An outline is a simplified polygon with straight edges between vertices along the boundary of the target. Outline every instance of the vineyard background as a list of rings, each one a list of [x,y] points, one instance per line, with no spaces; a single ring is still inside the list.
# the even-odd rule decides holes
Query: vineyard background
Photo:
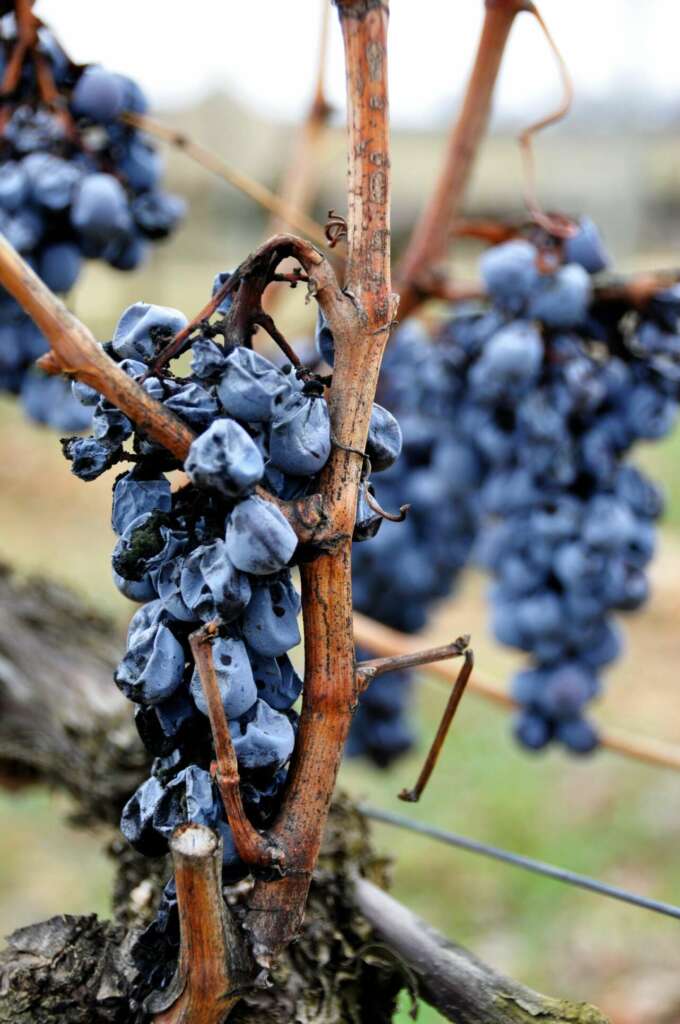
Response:
[[[676,903],[680,891],[678,779],[670,772],[627,762],[608,752],[580,762],[556,751],[532,759],[512,744],[505,714],[471,695],[465,699],[442,761],[416,816]],[[396,855],[395,894],[435,924],[502,969],[540,988],[597,1003],[618,1024],[670,1024],[680,1018],[680,980],[677,973],[677,922],[648,915],[435,846],[419,838],[376,827],[377,842],[387,856]],[[542,137],[537,150],[544,205],[591,214],[602,227],[619,269],[674,266],[680,229],[680,147],[668,127],[650,126],[623,134],[603,115]],[[84,486],[67,471],[54,437],[28,424],[10,401],[0,401],[0,426],[7,441],[0,469],[0,556],[24,571],[39,571],[68,581],[95,606],[125,621],[132,607],[110,585],[109,481]],[[71,306],[102,340],[109,336],[121,309],[140,298],[193,311],[202,305],[214,273],[236,263],[264,233],[266,220],[245,201],[176,154],[169,154],[169,187],[188,196],[193,216],[141,273],[129,278],[89,265]],[[668,488],[668,513],[652,575],[653,600],[627,624],[628,654],[607,676],[610,685],[596,712],[601,720],[680,742],[680,716],[676,713],[680,643],[680,432],[640,454],[639,459]],[[111,869],[101,851],[102,837],[68,830],[62,821],[64,805],[44,791],[0,797],[0,933],[57,912],[106,912]],[[275,186],[293,132],[257,119],[224,96],[215,96],[193,110],[163,113],[164,120],[186,130],[265,183]],[[469,572],[459,593],[441,606],[427,633],[438,642],[471,631],[481,674],[503,681],[518,659],[492,642],[487,633],[481,577]],[[395,240],[405,233],[436,174],[444,134],[399,132],[394,147]],[[497,132],[485,147],[465,212],[512,216],[521,211],[519,161],[512,135]],[[351,791],[385,807],[397,807],[396,793],[413,779],[421,754],[412,755],[386,776],[358,764],[345,767],[341,782]],[[317,217],[342,201],[344,162],[342,129],[332,128],[325,154]],[[434,730],[443,699],[442,688],[424,677],[418,708],[422,740]],[[286,295],[283,317],[288,337],[309,330],[311,314],[298,295]],[[475,247],[468,244],[457,251],[453,265],[463,277],[474,274]],[[439,1019],[423,1006],[420,1021]],[[216,122],[228,127],[219,138],[211,128]]]

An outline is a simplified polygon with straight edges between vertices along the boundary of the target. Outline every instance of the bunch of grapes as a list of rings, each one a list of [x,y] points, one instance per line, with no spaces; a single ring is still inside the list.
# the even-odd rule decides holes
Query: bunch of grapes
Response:
[[[210,769],[213,751],[206,701],[189,645],[189,635],[210,620],[220,624],[212,649],[216,675],[240,771],[242,799],[248,816],[257,828],[266,828],[278,808],[296,735],[297,715],[293,708],[303,684],[288,655],[299,642],[300,599],[290,573],[300,554],[295,533],[276,504],[256,492],[259,485],[282,500],[300,498],[318,489],[318,476],[331,453],[331,430],[323,380],[308,370],[279,367],[251,348],[230,344],[226,325],[231,299],[220,303],[213,324],[205,321],[190,334],[191,370],[187,377],[153,373],[152,365],[167,342],[187,326],[187,319],[177,310],[137,302],[125,311],[106,350],[133,379],[198,433],[183,466],[87,385],[73,383],[75,396],[93,411],[93,436],[65,438],[62,445],[76,475],[90,481],[118,462],[130,460],[134,466],[116,479],[113,489],[112,526],[118,538],[112,557],[114,581],[123,594],[142,605],[130,621],[126,652],[115,673],[116,684],[136,706],[135,717],[140,736],[154,758],[150,776],[130,799],[122,814],[122,832],[135,848],[151,857],[164,853],[173,830],[185,820],[209,825],[223,836],[225,882],[241,878],[250,870],[239,858]],[[398,455],[398,429],[391,415],[375,406],[366,455],[377,465]],[[148,941],[176,925],[171,882]],[[173,491],[166,474],[183,467],[189,481]],[[226,275],[217,275],[213,293],[223,285]]]
[[[481,273],[491,301],[489,309],[463,312],[446,324],[437,343],[459,364],[464,391],[455,412],[456,427],[486,466],[479,496],[480,534],[476,557],[495,577],[491,592],[493,627],[497,640],[531,654],[532,664],[513,678],[512,693],[521,706],[515,733],[522,744],[536,750],[555,738],[574,752],[589,752],[597,743],[597,734],[582,712],[601,689],[600,670],[619,655],[622,640],[611,613],[639,608],[649,594],[645,568],[654,551],[654,521],[663,511],[658,488],[625,459],[636,441],[663,438],[674,425],[680,391],[680,293],[675,287],[659,293],[640,311],[627,301],[598,300],[591,278],[607,264],[595,225],[585,219],[576,236],[558,245],[545,238],[516,239],[489,249],[481,260]]]
[[[11,73],[17,42],[15,17],[11,14],[0,21],[0,67],[4,104],[0,117],[0,230],[53,291],[65,295],[76,282],[84,259],[99,259],[120,270],[132,270],[142,263],[151,243],[172,233],[183,213],[182,201],[160,190],[162,167],[158,153],[140,132],[119,120],[123,112],[144,113],[147,103],[138,85],[130,79],[95,65],[79,66],[70,61],[50,31],[41,26],[34,50],[26,57],[11,91],[7,92],[7,75]],[[72,399],[67,383],[30,370],[31,364],[48,349],[44,337],[6,291],[0,289],[0,390],[20,395],[27,412],[33,419],[63,431],[85,429],[89,424],[89,411]],[[45,80],[57,91],[49,104],[45,98]]]

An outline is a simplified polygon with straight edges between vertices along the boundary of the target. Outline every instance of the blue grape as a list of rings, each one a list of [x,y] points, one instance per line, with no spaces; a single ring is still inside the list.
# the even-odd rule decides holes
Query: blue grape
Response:
[[[597,274],[609,266],[610,261],[597,226],[589,216],[584,216],[579,219],[577,234],[564,240],[564,257],[566,263],[578,263],[590,274]]]
[[[283,574],[274,580],[254,588],[251,599],[243,613],[243,635],[250,648],[259,655],[273,657],[280,656],[298,644],[301,638],[297,620],[301,609],[300,598],[291,581],[289,576]]]
[[[520,313],[538,283],[537,252],[532,244],[523,240],[515,240],[493,247],[485,253],[480,262],[481,275],[485,285],[495,302],[502,308],[514,313]]]
[[[115,682],[127,698],[138,703],[155,704],[168,699],[181,684],[184,672],[185,658],[182,646],[167,625],[159,621],[136,635],[134,644],[129,646],[114,675]]]
[[[76,84],[71,97],[71,109],[76,116],[85,117],[95,122],[104,123],[115,120],[124,110],[126,95],[124,83],[119,76],[95,65],[91,65],[85,69]]]
[[[239,718],[253,707],[258,698],[258,694],[248,653],[244,643],[238,639],[218,636],[212,644],[213,661],[223,707],[228,718]],[[196,706],[204,715],[208,715],[208,708],[198,673],[195,669],[191,682],[191,693]]]
[[[280,768],[287,763],[293,751],[295,736],[293,728],[288,717],[269,706],[264,700],[257,699],[252,717],[231,724],[230,728],[232,740],[239,765],[246,769]]]
[[[224,418],[214,420],[210,427],[192,443],[185,465],[185,471],[195,485],[214,488],[229,497],[242,496],[249,493],[262,478],[264,471],[264,463],[261,455],[249,434],[234,420]]]
[[[169,340],[187,325],[187,318],[180,312],[171,308],[138,302],[126,309],[119,320],[113,335],[112,344],[114,352],[122,359],[138,360],[143,363],[150,362],[157,354],[160,342]]]
[[[289,387],[283,374],[268,360],[253,350],[238,347],[228,356],[218,389],[218,393],[221,404],[227,414],[245,422],[268,421],[271,417],[273,399],[281,390]]]
[[[290,561],[297,546],[297,536],[279,509],[271,503],[257,496],[253,496],[239,503],[228,518],[226,528],[226,550],[233,564],[244,572],[257,576],[271,574],[284,568]]]
[[[272,464],[287,474],[297,476],[310,476],[320,471],[328,459],[331,450],[330,421],[327,404],[324,400],[293,392],[287,395],[280,391],[273,399],[273,415],[269,440],[269,454]]]

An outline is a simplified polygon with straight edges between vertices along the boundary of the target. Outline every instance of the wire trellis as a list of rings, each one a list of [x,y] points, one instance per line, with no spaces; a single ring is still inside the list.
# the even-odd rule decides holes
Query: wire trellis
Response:
[[[680,920],[680,907],[663,901],[658,901],[600,881],[585,875],[496,847],[492,845],[413,820],[403,815],[360,803],[357,808],[365,817],[378,822],[417,833],[466,851],[505,863],[533,873],[659,914]]]

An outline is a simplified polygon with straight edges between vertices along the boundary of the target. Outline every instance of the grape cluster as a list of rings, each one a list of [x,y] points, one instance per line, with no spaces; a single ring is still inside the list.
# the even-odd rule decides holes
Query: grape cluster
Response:
[[[299,552],[296,534],[278,507],[258,487],[283,500],[300,498],[318,488],[318,476],[331,453],[331,430],[323,380],[308,370],[276,365],[252,349],[217,340],[230,334],[224,319],[232,302],[228,298],[217,308],[217,319],[194,328],[189,375],[153,374],[151,366],[166,342],[188,324],[178,310],[138,302],[125,310],[106,349],[122,370],[197,432],[184,466],[133,426],[127,417],[86,385],[73,383],[74,395],[94,412],[92,436],[66,438],[62,443],[73,472],[84,480],[92,480],[118,461],[133,460],[133,467],[115,479],[111,523],[118,538],[112,557],[114,581],[122,593],[141,605],[130,621],[126,651],[114,675],[117,686],[136,706],[135,718],[143,743],[154,756],[151,774],[127,803],[122,816],[122,832],[135,848],[151,857],[162,854],[175,827],[186,820],[211,826],[223,836],[225,880],[234,881],[249,871],[239,858],[210,769],[212,746],[205,696],[190,652],[189,635],[210,620],[220,624],[212,648],[215,670],[240,771],[242,799],[250,820],[259,828],[267,827],[278,807],[296,737],[297,715],[293,708],[303,685],[288,655],[299,642],[300,599],[290,573],[299,557],[310,558],[311,551]],[[385,466],[398,454],[398,428],[389,413],[375,406],[367,455]],[[154,942],[172,916],[174,896],[169,886],[153,931]],[[189,482],[172,491],[167,473],[183,467]],[[226,275],[217,275],[213,294],[222,286]]]
[[[18,84],[10,96],[0,134],[0,230],[54,293],[66,294],[77,280],[84,259],[99,259],[120,270],[132,270],[142,264],[151,242],[170,235],[183,213],[183,202],[160,189],[162,166],[158,153],[140,132],[118,120],[122,112],[144,113],[147,99],[133,80],[95,65],[73,65],[49,30],[41,27],[34,60],[25,59]],[[89,411],[72,399],[67,383],[30,370],[31,364],[48,349],[44,337],[6,291],[0,289],[0,390],[19,395],[30,418],[60,430],[84,430],[89,424]],[[17,41],[14,15],[0,21],[0,78],[4,75]],[[63,106],[50,108],[42,99],[38,67],[45,69],[59,93]]]
[[[459,363],[464,392],[455,414],[458,428],[486,466],[479,496],[480,532],[476,556],[494,578],[491,594],[493,630],[499,641],[531,654],[532,664],[513,678],[511,692],[522,708],[514,727],[519,741],[535,750],[556,739],[575,752],[588,752],[598,743],[595,729],[582,715],[587,704],[601,691],[600,670],[619,655],[622,638],[611,613],[637,609],[649,593],[645,569],[654,551],[654,520],[661,514],[663,501],[657,487],[625,459],[635,441],[663,438],[674,425],[680,391],[680,293],[676,288],[659,293],[641,314],[626,301],[603,301],[594,294],[591,275],[605,268],[607,260],[594,224],[586,219],[575,237],[546,251],[546,239],[516,239],[489,249],[481,259],[481,273],[491,300],[489,309],[462,312],[445,325],[438,343]]]

